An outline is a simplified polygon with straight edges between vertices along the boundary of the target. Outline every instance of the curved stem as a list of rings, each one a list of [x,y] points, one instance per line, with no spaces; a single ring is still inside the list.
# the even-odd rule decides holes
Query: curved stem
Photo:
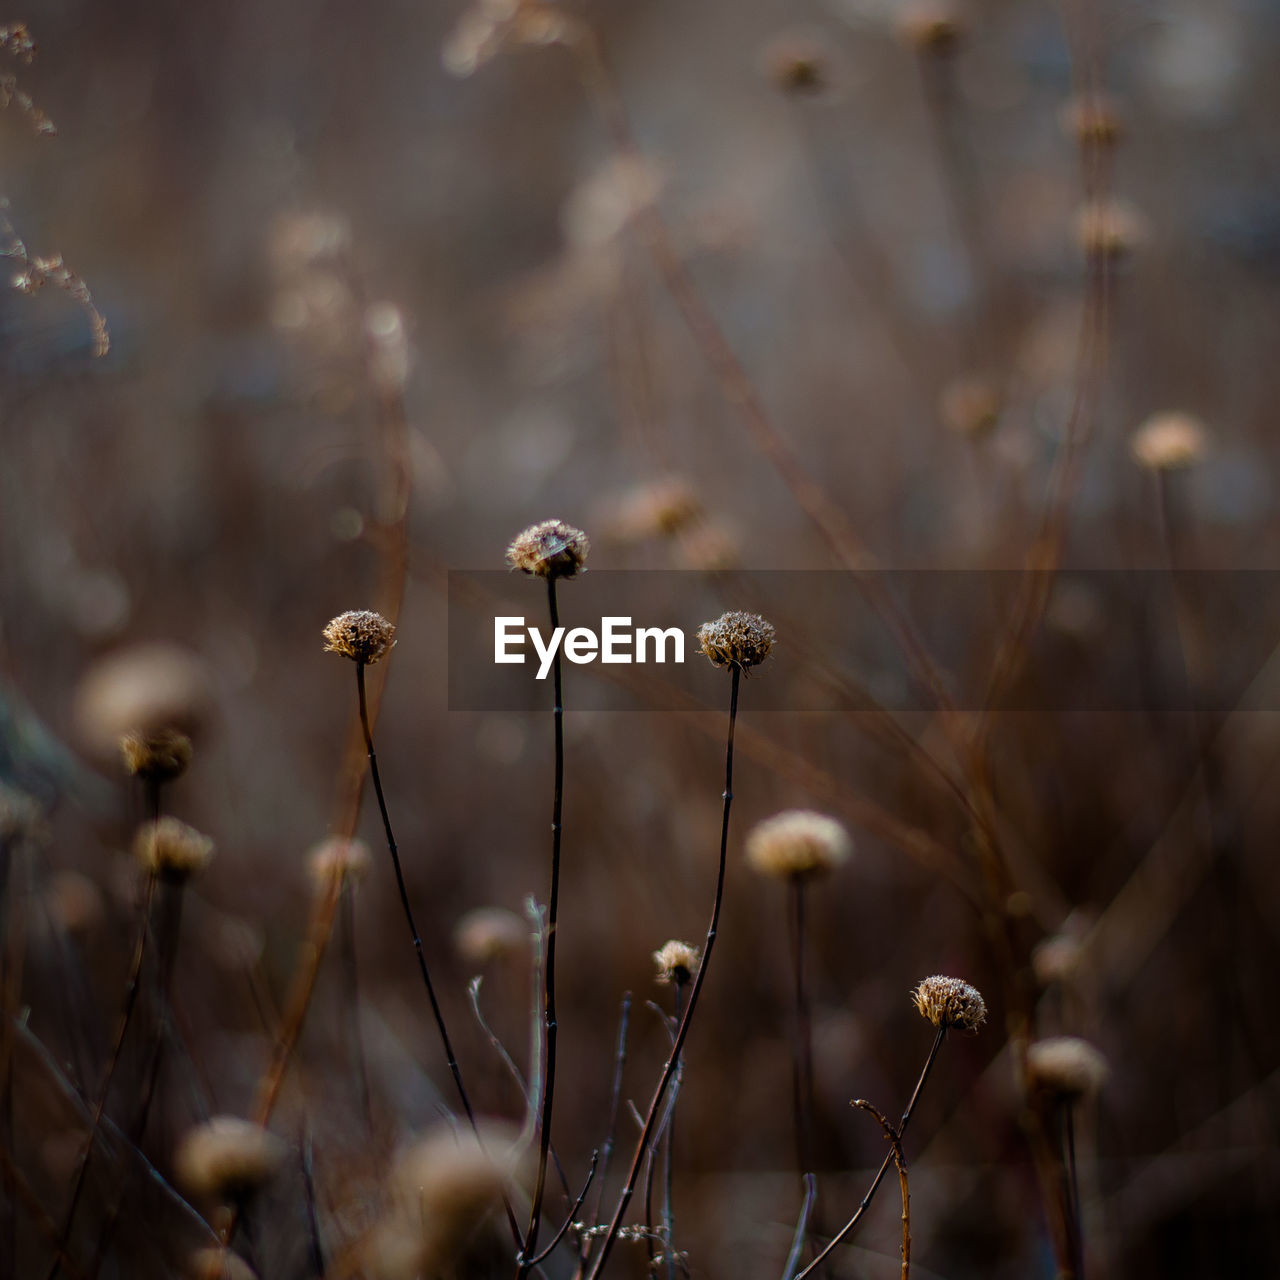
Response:
[[[726,751],[725,786],[722,794],[723,811],[717,883],[711,920],[704,946],[703,957],[692,984],[686,1009],[680,1022],[672,1052],[668,1059],[648,1111],[625,1184],[599,1251],[588,1273],[588,1280],[598,1280],[616,1238],[640,1175],[648,1145],[656,1123],[666,1091],[676,1070],[705,978],[717,934],[724,889],[729,823],[732,798],[733,750],[741,670],[736,664],[730,668],[731,688]]]
[[[895,1159],[895,1150],[891,1148],[863,1199],[848,1222],[807,1267],[796,1276],[794,1280],[804,1280],[824,1261],[855,1227],[869,1207],[885,1175]],[[906,1129],[945,1037],[947,1029],[945,1025],[939,1028],[928,1057],[907,1106],[902,1114],[896,1132],[900,1145]]]

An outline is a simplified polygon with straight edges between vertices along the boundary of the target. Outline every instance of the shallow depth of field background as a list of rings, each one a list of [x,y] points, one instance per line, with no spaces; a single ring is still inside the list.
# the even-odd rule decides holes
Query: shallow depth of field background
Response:
[[[407,332],[411,494],[409,579],[377,737],[388,797],[429,959],[479,1108],[517,1119],[520,1100],[471,1018],[452,930],[466,911],[546,894],[551,771],[550,715],[448,712],[444,569],[497,569],[514,532],[551,515],[588,530],[593,568],[794,570],[838,568],[706,367],[629,217],[636,184],[655,195],[677,250],[785,438],[883,567],[985,570],[1023,566],[1082,377],[1091,433],[1072,502],[1065,563],[1084,570],[1267,569],[1276,563],[1280,206],[1275,69],[1280,13],[1264,3],[974,4],[940,114],[888,0],[586,4],[648,168],[621,172],[571,56],[559,47],[505,51],[462,79],[441,66],[459,4],[40,4],[23,12],[41,52],[17,77],[60,130],[36,139],[13,107],[0,118],[0,185],[14,229],[33,254],[60,252],[89,285],[112,330],[112,353],[95,361],[84,314],[64,292],[0,296],[0,670],[6,778],[51,804],[50,838],[8,892],[30,921],[21,1000],[32,1030],[92,1093],[124,988],[136,890],[125,851],[138,809],[113,761],[93,756],[75,712],[80,681],[102,655],[145,641],[174,641],[207,663],[215,711],[171,806],[219,844],[184,916],[175,995],[195,1066],[170,1063],[147,1153],[166,1174],[173,1139],[205,1106],[243,1114],[270,1049],[259,1003],[284,1000],[312,898],[304,856],[327,831],[354,694],[351,665],[321,652],[320,628],[334,613],[374,603],[380,452],[360,307],[394,303]],[[1154,688],[1147,713],[1018,711],[994,719],[991,755],[1023,956],[1054,934],[1087,941],[1075,975],[1040,1004],[1041,1031],[1085,1035],[1106,1053],[1113,1074],[1079,1129],[1091,1275],[1266,1274],[1280,1266],[1276,969],[1280,956],[1275,715],[1214,705],[1203,739],[1158,674],[1179,669],[1179,635],[1150,628]],[[1007,984],[970,901],[911,847],[914,829],[969,866],[963,814],[903,750],[836,708],[754,717],[747,683],[724,922],[677,1109],[676,1230],[695,1277],[778,1277],[800,1199],[792,1161],[785,894],[741,863],[747,826],[785,806],[888,816],[853,828],[857,854],[817,895],[812,924],[820,1175],[827,1226],[851,1213],[885,1147],[854,1096],[900,1111],[931,1040],[906,993],[926,973],[960,974],[988,995],[989,1025],[946,1045],[909,1137],[917,1275],[1014,1278],[1053,1274],[1003,1030]],[[670,937],[702,941],[714,882],[727,678],[706,666],[703,713],[574,714],[570,669],[556,1145],[575,1185],[603,1136],[619,999],[635,993],[626,1095],[644,1108],[664,1055],[650,954]],[[293,1142],[308,1128],[333,1248],[368,1221],[390,1153],[451,1100],[370,801],[361,822],[375,861],[354,902],[360,1021],[377,1125],[370,1137],[359,1114],[342,939],[325,964],[278,1127]],[[1105,361],[1081,368],[1078,338],[1087,277],[1074,223],[1082,197],[1079,151],[1060,117],[1075,89],[1107,87],[1125,126],[1110,185],[1132,210],[1131,247],[1109,270]],[[1117,639],[1089,595],[1052,600],[1035,650],[1083,699]],[[1196,414],[1211,440],[1203,462],[1169,478],[1162,523],[1156,480],[1128,451],[1135,427],[1160,409]],[[696,497],[701,515],[677,537],[625,528],[636,487],[675,474]],[[890,1185],[832,1275],[897,1275],[897,1188]],[[482,1000],[518,1060],[527,1056],[528,963],[487,965]],[[759,680],[796,679],[797,663],[866,686],[835,635],[785,636]],[[978,375],[1004,391],[999,422],[978,438],[944,422],[944,392]],[[61,933],[68,869],[96,885],[100,905],[70,939]],[[799,50],[821,67],[820,91],[788,93],[777,76]],[[346,225],[350,267],[334,270],[315,229]],[[945,759],[939,727],[920,712],[901,723]],[[77,753],[74,767],[38,735],[32,716]],[[635,1246],[621,1246],[616,1274],[644,1274]],[[962,646],[991,661],[996,628]]]

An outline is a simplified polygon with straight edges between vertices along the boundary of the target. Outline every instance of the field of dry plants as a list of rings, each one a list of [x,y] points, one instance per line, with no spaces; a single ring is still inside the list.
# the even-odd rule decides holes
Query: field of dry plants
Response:
[[[683,0],[137,3],[37,0],[0,31],[0,356],[0,1280],[413,1280],[1145,1278],[1280,1275],[1280,959],[1277,407],[1280,403],[1280,8],[1261,0]],[[497,666],[486,645],[512,609],[534,626],[599,627],[607,614],[684,633],[684,664]]]

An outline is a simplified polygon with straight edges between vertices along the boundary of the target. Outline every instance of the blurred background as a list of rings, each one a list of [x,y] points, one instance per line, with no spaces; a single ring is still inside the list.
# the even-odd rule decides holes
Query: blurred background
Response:
[[[5,57],[0,172],[13,289],[0,295],[0,697],[7,1091],[2,1265],[16,1277],[45,1273],[90,1105],[109,1056],[137,927],[140,879],[129,849],[143,807],[115,747],[137,702],[181,707],[197,749],[165,808],[214,837],[216,858],[186,892],[172,975],[173,1037],[143,1134],[97,1152],[68,1252],[85,1275],[118,1187],[127,1207],[96,1273],[175,1276],[209,1232],[140,1162],[170,1179],[176,1136],[210,1113],[248,1114],[301,961],[316,897],[307,854],[343,818],[355,696],[351,665],[320,650],[324,622],[349,607],[400,611],[377,731],[385,787],[429,964],[478,1110],[520,1123],[522,1098],[469,1007],[467,980],[519,1065],[528,1062],[531,976],[524,900],[546,894],[552,755],[548,713],[448,710],[449,570],[501,569],[513,534],[552,516],[588,531],[591,567],[695,574],[711,608],[752,607],[750,570],[936,569],[973,574],[1057,565],[1168,583],[1172,607],[1122,624],[1088,574],[993,614],[959,608],[966,634],[936,655],[942,678],[1069,691],[988,716],[876,710],[877,669],[840,634],[798,627],[758,677],[797,692],[753,719],[756,679],[744,685],[725,913],[675,1112],[675,1238],[694,1277],[781,1276],[801,1198],[791,1135],[792,981],[786,886],[756,877],[741,857],[745,830],[781,808],[820,808],[848,823],[856,852],[811,898],[808,944],[821,1226],[829,1232],[855,1208],[886,1146],[855,1096],[899,1114],[932,1042],[907,993],[928,973],[955,973],[980,987],[991,1013],[978,1037],[949,1036],[911,1127],[912,1265],[920,1276],[1050,1277],[1056,1266],[1018,1071],[1020,1039],[1080,1035],[1106,1055],[1110,1077],[1075,1113],[1085,1251],[1091,1275],[1198,1276],[1280,1268],[1280,1037],[1270,1004],[1280,947],[1272,621],[1245,586],[1228,615],[1169,570],[1268,571],[1278,562],[1275,493],[1280,200],[1275,72],[1280,10],[1268,3],[729,2],[434,5],[37,3],[23,13],[40,55]],[[671,937],[701,944],[714,890],[728,681],[708,665],[683,711],[575,712],[569,679],[556,1149],[575,1189],[607,1129],[620,1001],[633,996],[619,1143],[627,1151],[667,1051],[651,954]],[[339,912],[274,1125],[292,1152],[252,1241],[260,1275],[305,1276],[349,1255],[386,1208],[386,1169],[455,1099],[425,1003],[371,798],[359,820],[373,866]],[[830,1276],[897,1275],[900,1214],[892,1178]],[[1089,697],[1118,643],[1152,656],[1138,710],[1102,710]],[[146,997],[128,1037],[108,1115],[121,1124],[145,1074],[158,1005]],[[1245,634],[1258,660],[1230,699],[1186,697],[1213,684],[1212,633]],[[609,1273],[645,1275],[645,1247],[621,1243]],[[110,352],[95,355],[95,314],[110,330]],[[555,1181],[544,1241],[565,1212]]]

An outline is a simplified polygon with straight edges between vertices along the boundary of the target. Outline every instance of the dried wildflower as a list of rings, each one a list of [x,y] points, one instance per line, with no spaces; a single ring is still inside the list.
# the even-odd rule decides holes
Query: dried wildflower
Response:
[[[468,912],[460,918],[454,930],[453,939],[456,950],[463,959],[472,964],[480,964],[526,950],[530,943],[530,929],[528,924],[513,912],[501,907],[481,907]]]
[[[1113,103],[1102,94],[1088,94],[1073,98],[1065,104],[1060,114],[1060,119],[1064,132],[1075,140],[1082,149],[1101,149],[1114,147],[1119,141],[1122,131],[1121,123]]]
[[[379,613],[367,610],[357,610],[343,613],[332,619],[323,629],[324,651],[337,653],[363,665],[371,665],[382,659],[395,644],[395,627]]]
[[[652,954],[658,970],[657,981],[667,986],[673,982],[679,987],[688,982],[697,969],[700,957],[699,949],[678,940],[670,940],[660,949]]]
[[[746,669],[760,664],[768,657],[775,639],[775,628],[760,615],[739,611],[729,611],[716,620],[702,624],[696,632],[701,651],[716,666]]]
[[[618,500],[610,523],[613,536],[626,541],[638,541],[654,537],[669,537],[680,533],[701,515],[701,503],[695,490],[687,479],[678,475],[671,475],[638,485],[626,493]]]
[[[1044,939],[1033,950],[1031,958],[1033,972],[1038,983],[1043,987],[1068,981],[1074,976],[1080,963],[1081,947],[1078,940],[1063,934]]]
[[[898,16],[898,33],[907,44],[918,52],[936,55],[953,53],[966,31],[964,20],[956,5],[944,0],[913,0],[903,6]]]
[[[960,1028],[974,1033],[986,1018],[986,1007],[982,997],[975,987],[959,979],[935,974],[924,979],[911,994],[917,1010],[937,1028]]]
[[[1132,206],[1120,200],[1090,201],[1078,210],[1075,221],[1076,241],[1088,258],[1120,258],[1140,247],[1147,237],[1147,220]]]
[[[1165,471],[1189,468],[1202,460],[1208,450],[1207,432],[1198,419],[1186,412],[1161,412],[1150,417],[1137,429],[1130,441],[1130,452],[1140,466],[1152,471]]]
[[[748,834],[745,845],[747,861],[758,872],[767,876],[783,879],[813,876],[829,872],[848,858],[853,847],[845,827],[834,818],[813,811],[792,810],[782,812],[757,824]]]
[[[1096,1094],[1110,1074],[1105,1057],[1092,1045],[1079,1037],[1063,1036],[1049,1038],[1033,1043],[1027,1050],[1028,1075],[1031,1085],[1045,1093],[1072,1100]]]
[[[209,719],[212,702],[212,681],[206,664],[196,654],[172,644],[151,643],[115,651],[98,661],[83,678],[76,694],[75,717],[79,732],[93,752],[106,760],[118,760],[123,737],[133,734],[149,737],[171,732],[184,734],[196,741]]]
[[[814,37],[793,33],[780,36],[766,48],[763,61],[765,72],[774,85],[782,92],[790,95],[810,97],[824,93],[830,86],[832,78],[830,55],[826,47]]]
[[[286,1153],[284,1143],[263,1127],[242,1118],[224,1115],[215,1117],[185,1133],[174,1156],[178,1182],[196,1198],[221,1201],[239,1200],[257,1190],[271,1178],[283,1162]]]
[[[192,757],[192,742],[187,735],[175,729],[167,728],[152,732],[132,731],[121,737],[120,746],[126,769],[132,774],[146,781],[158,783],[176,779],[186,771]]]
[[[499,1205],[516,1178],[523,1150],[508,1127],[481,1119],[477,1133],[441,1126],[408,1150],[398,1162],[392,1177],[393,1204],[361,1244],[359,1261],[363,1271],[380,1280],[411,1280],[422,1275],[467,1274],[465,1250],[487,1212]]]
[[[371,864],[371,855],[368,845],[360,839],[335,835],[327,838],[315,846],[308,855],[308,870],[317,890],[322,891],[345,879],[360,881],[366,875]]]
[[[990,380],[979,375],[954,380],[945,386],[939,398],[939,412],[943,424],[954,433],[974,439],[980,438],[990,433],[998,423],[1003,406],[999,388]]]
[[[183,880],[203,869],[214,853],[213,840],[170,815],[140,826],[134,841],[134,855],[147,870],[171,880]]]
[[[506,557],[511,568],[546,578],[573,577],[583,569],[590,545],[585,533],[559,520],[546,520],[524,530],[513,539],[506,552]]]

